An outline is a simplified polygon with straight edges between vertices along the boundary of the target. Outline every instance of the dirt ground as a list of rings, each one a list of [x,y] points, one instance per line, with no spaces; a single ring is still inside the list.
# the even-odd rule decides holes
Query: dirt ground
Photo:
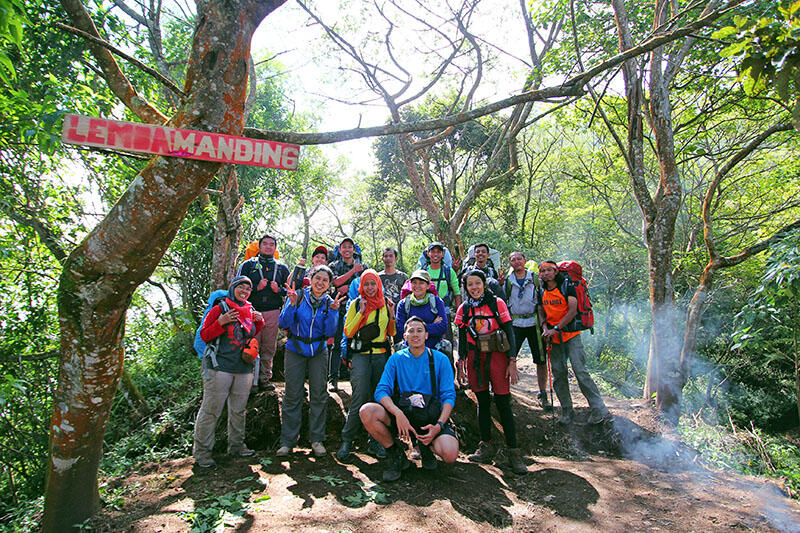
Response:
[[[219,530],[243,532],[324,531],[379,532],[593,531],[618,532],[800,531],[800,505],[788,499],[773,482],[705,468],[697,459],[694,451],[679,444],[650,408],[638,401],[606,399],[615,421],[604,428],[585,425],[588,409],[578,389],[572,390],[578,413],[576,423],[563,430],[535,403],[536,385],[533,366],[527,360],[521,363],[522,382],[513,389],[520,445],[527,458],[529,474],[517,477],[506,468],[501,457],[491,466],[468,463],[466,457],[478,444],[474,401],[470,395],[459,393],[454,419],[459,431],[462,453],[455,465],[440,465],[436,472],[408,469],[397,483],[381,482],[382,465],[359,449],[349,464],[338,463],[333,454],[340,443],[338,436],[349,397],[346,391],[331,395],[328,428],[328,456],[317,460],[307,448],[297,448],[289,460],[274,457],[275,441],[247,443],[261,449],[255,457],[231,459],[220,453],[217,467],[208,472],[194,468],[192,458],[145,465],[126,477],[108,481],[111,488],[121,495],[89,524],[97,531],[162,531]],[[495,442],[503,442],[498,424]]]

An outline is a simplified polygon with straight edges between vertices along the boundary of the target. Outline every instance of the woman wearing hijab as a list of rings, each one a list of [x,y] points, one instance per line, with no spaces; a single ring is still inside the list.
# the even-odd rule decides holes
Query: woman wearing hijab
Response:
[[[517,444],[515,424],[510,402],[510,385],[518,381],[516,358],[510,355],[516,353],[512,325],[512,318],[504,301],[486,290],[486,275],[482,270],[476,269],[468,272],[465,279],[466,293],[462,304],[457,311],[454,323],[459,327],[459,358],[466,361],[469,386],[478,399],[478,418],[481,442],[478,450],[467,458],[472,461],[489,464],[493,460],[496,450],[491,441],[490,384],[500,416],[508,452],[508,463],[514,473],[525,474],[527,469]],[[505,334],[507,341],[503,344],[501,332]]]
[[[327,453],[323,442],[325,437],[327,393],[326,389],[328,365],[327,339],[335,334],[339,317],[338,309],[344,294],[332,300],[328,292],[334,274],[326,265],[317,265],[309,271],[310,286],[306,288],[288,287],[287,300],[280,314],[279,327],[289,330],[284,355],[285,391],[282,409],[282,424],[279,448],[275,454],[282,457],[290,456],[297,441],[301,426],[301,413],[304,396],[304,387],[307,371],[309,388],[309,437],[313,454],[319,458]]]
[[[347,417],[342,433],[342,444],[336,455],[339,460],[346,460],[352,451],[353,441],[362,425],[359,415],[360,406],[371,401],[387,360],[391,353],[392,340],[395,333],[395,304],[385,298],[381,280],[375,269],[367,269],[361,274],[359,290],[359,296],[350,303],[345,319],[344,334],[349,340],[348,352],[351,356],[351,375],[352,395]],[[379,456],[385,456],[385,450],[374,440],[369,443],[372,453]]]
[[[254,360],[258,353],[256,336],[264,324],[261,314],[254,311],[248,300],[252,287],[250,279],[245,276],[236,276],[231,282],[225,300],[208,311],[200,331],[201,339],[210,345],[203,358],[204,375],[202,403],[195,422],[193,453],[196,464],[204,469],[216,465],[212,455],[217,421],[226,402],[228,406],[228,454],[235,456],[250,456],[255,453],[244,445],[246,403],[253,381]]]

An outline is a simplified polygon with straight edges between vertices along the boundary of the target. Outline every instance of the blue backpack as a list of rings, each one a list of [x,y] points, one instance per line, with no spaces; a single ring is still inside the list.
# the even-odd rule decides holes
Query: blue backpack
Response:
[[[339,245],[336,245],[333,249],[332,253],[332,257],[329,262],[330,263],[338,260],[342,258],[342,257],[339,251]],[[362,258],[362,251],[360,246],[356,243],[354,243],[354,258],[360,262]]]
[[[198,355],[198,359],[202,359],[206,347],[206,343],[202,339],[200,335],[200,331],[207,315],[212,308],[217,304],[220,298],[224,298],[228,295],[228,291],[220,289],[213,291],[209,297],[207,306],[204,312],[199,326],[196,331],[194,343],[194,348]]]

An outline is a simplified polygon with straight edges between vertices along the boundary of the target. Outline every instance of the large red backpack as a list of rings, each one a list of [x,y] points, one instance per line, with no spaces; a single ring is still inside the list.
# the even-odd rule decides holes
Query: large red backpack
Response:
[[[574,288],[577,296],[577,313],[572,322],[563,328],[563,331],[571,332],[589,329],[593,335],[594,316],[590,299],[587,282],[582,274],[582,268],[580,264],[574,261],[563,261],[557,264],[559,272],[561,272],[565,279],[560,289],[565,298],[567,289],[570,286]]]

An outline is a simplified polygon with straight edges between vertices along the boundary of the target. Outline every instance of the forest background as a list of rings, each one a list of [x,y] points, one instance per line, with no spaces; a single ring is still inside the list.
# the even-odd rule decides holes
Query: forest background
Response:
[[[522,2],[404,3],[350,3],[349,9],[327,3],[240,2],[237,10],[259,5],[267,16],[259,31],[278,23],[309,36],[295,56],[257,34],[240,82],[245,135],[304,144],[297,172],[195,165],[165,176],[198,176],[183,213],[176,212],[154,248],[126,246],[141,239],[135,225],[117,227],[100,255],[92,246],[159,164],[141,156],[63,146],[60,141],[61,118],[68,112],[150,122],[191,124],[191,100],[202,74],[201,22],[222,16],[216,3],[0,1],[0,107],[3,117],[0,144],[0,284],[0,517],[19,528],[40,518],[47,482],[50,509],[69,507],[77,481],[120,474],[143,462],[187,455],[200,392],[198,362],[190,345],[209,291],[226,285],[246,243],[267,230],[278,232],[280,257],[291,266],[317,244],[333,245],[347,234],[363,246],[365,263],[379,266],[384,246],[398,248],[401,268],[409,273],[427,242],[442,240],[460,260],[471,242],[487,241],[503,255],[521,248],[530,259],[573,259],[583,263],[599,318],[594,336],[586,336],[591,366],[606,394],[649,398],[711,464],[780,478],[794,497],[799,493],[798,425],[800,378],[797,338],[800,325],[800,179],[796,168],[799,68],[797,2]],[[106,390],[84,432],[98,442],[74,456],[81,475],[66,479],[49,449],[53,419],[80,395],[69,389],[85,381],[100,344],[112,356]],[[134,252],[151,259],[126,286],[108,322],[102,305],[93,306],[79,269],[101,256],[94,268],[116,276]],[[77,506],[74,518],[82,520],[114,495],[90,482],[85,506]],[[388,132],[343,154],[317,145]],[[86,321],[113,331],[113,343],[93,343]],[[333,123],[360,129],[325,133]]]

